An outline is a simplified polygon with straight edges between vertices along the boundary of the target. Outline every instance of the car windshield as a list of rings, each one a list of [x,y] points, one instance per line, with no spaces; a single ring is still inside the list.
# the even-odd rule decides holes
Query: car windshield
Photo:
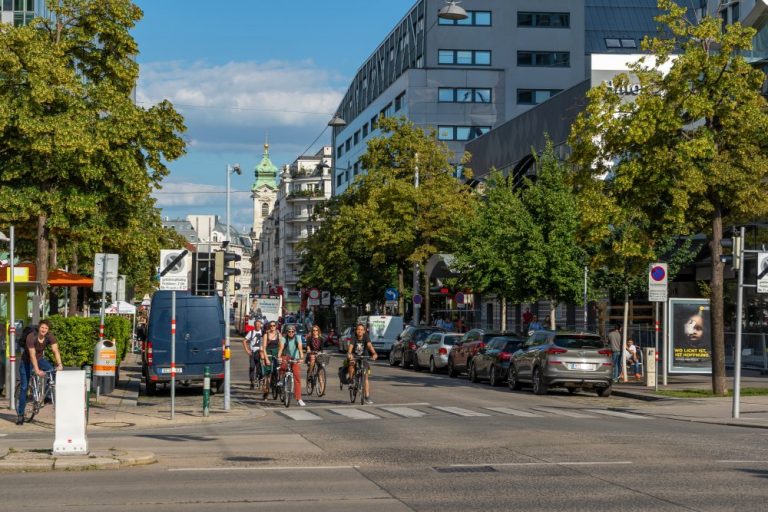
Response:
[[[560,347],[568,349],[596,349],[603,348],[603,343],[599,336],[589,336],[567,335],[562,336],[556,336],[554,340],[554,344]]]
[[[426,330],[417,330],[413,335],[413,340],[416,341],[422,341],[429,337],[429,336],[435,332],[435,330],[428,330],[424,329]]]
[[[511,352],[515,351],[519,349],[523,342],[521,339],[513,338],[507,338],[502,341],[501,350],[505,352]]]
[[[444,336],[443,339],[443,344],[446,345],[451,346],[453,345],[463,337],[459,335],[453,335],[451,336]]]

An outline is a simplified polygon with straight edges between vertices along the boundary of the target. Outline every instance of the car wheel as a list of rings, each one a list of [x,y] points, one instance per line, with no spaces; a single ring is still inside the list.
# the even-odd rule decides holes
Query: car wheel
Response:
[[[403,369],[406,369],[410,368],[411,364],[411,363],[406,360],[406,353],[404,352],[403,351],[401,364]]]
[[[522,388],[522,384],[519,380],[518,371],[516,367],[512,365],[509,370],[509,378],[508,383],[510,390],[518,391]]]
[[[146,379],[145,386],[147,396],[154,396],[156,393],[157,389],[156,382],[151,381]]]
[[[597,395],[600,397],[609,397],[611,394],[612,390],[612,386],[609,382],[608,386],[604,387],[598,387],[596,390]]]
[[[448,364],[448,373],[449,377],[454,378],[458,376],[458,374],[455,369],[453,361],[449,359]]]
[[[533,375],[533,390],[534,394],[539,395],[547,395],[547,388],[543,373],[540,368],[535,368]]]
[[[434,359],[435,358],[431,357],[429,363],[429,371],[431,374],[435,374],[437,370],[435,364]]]
[[[397,362],[394,356],[394,350],[391,350],[388,357],[389,362],[390,366],[396,366],[397,364]]]
[[[413,359],[413,369],[416,371],[420,371],[421,369],[418,359],[418,356],[414,354]]]
[[[497,371],[495,366],[492,366],[491,369],[489,377],[489,383],[492,387],[496,387],[500,384],[498,378]]]
[[[469,380],[474,383],[478,383],[479,379],[477,375],[476,368],[474,363],[470,363],[469,372]]]
[[[582,390],[579,388],[572,387],[568,387],[567,389],[569,393],[569,394],[573,395]]]

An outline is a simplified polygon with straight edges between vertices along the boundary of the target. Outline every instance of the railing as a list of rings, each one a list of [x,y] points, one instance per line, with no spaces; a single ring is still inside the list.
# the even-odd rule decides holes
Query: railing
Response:
[[[294,191],[288,194],[286,198],[287,200],[291,200],[305,198],[305,199],[318,198],[325,198],[325,192],[321,190],[300,190],[298,191]]]

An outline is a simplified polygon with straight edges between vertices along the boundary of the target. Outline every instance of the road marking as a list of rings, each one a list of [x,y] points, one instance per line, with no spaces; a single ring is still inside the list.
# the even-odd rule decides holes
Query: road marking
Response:
[[[718,460],[717,463],[729,463],[740,464],[744,463],[757,464],[768,464],[768,460]]]
[[[418,418],[422,417],[426,415],[424,412],[414,409],[406,407],[380,407],[378,408],[402,417],[409,418]]]
[[[599,414],[618,417],[622,418],[635,419],[642,419],[644,420],[651,419],[650,417],[641,415],[609,410],[587,409],[586,411],[594,413]]]
[[[0,437],[5,437],[9,434],[0,434]]]
[[[333,408],[329,410],[336,414],[352,419],[360,420],[375,419],[381,419],[380,417],[375,415],[358,409],[346,408]]]
[[[592,416],[568,410],[554,408],[540,407],[536,407],[535,410],[545,412],[552,414],[570,417],[577,418],[595,418]]]
[[[166,470],[170,472],[189,472],[193,471],[202,472],[237,471],[263,471],[278,470],[282,471],[297,470],[328,470],[351,469],[356,469],[360,466],[352,465],[347,466],[312,466],[300,467],[278,466],[272,467],[268,466],[256,467],[220,467],[198,468],[173,468]]]
[[[447,407],[433,406],[433,408],[439,410],[463,417],[487,417],[490,415],[483,413],[477,412],[470,410],[457,407]]]
[[[451,467],[504,467],[527,466],[548,466],[552,465],[567,466],[583,466],[610,465],[624,465],[633,464],[633,461],[584,461],[582,462],[531,462],[509,463],[498,463],[476,464],[452,464]]]
[[[312,410],[316,409],[321,410],[325,410],[347,408],[355,408],[360,406],[358,405],[349,405],[345,406],[333,405],[309,405],[302,410]],[[375,407],[379,408],[388,407],[402,407],[425,406],[430,406],[430,403],[422,402],[416,403],[402,403],[380,404],[376,403]]]
[[[298,421],[306,421],[321,420],[321,417],[308,411],[302,410],[280,410],[279,413],[284,415],[291,419]]]
[[[519,410],[503,407],[486,407],[485,409],[509,415],[523,417],[542,417],[541,415]]]

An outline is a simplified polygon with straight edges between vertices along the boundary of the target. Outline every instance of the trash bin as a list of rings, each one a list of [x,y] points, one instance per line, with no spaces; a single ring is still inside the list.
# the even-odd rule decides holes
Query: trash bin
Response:
[[[645,381],[645,385],[648,387],[656,387],[657,371],[656,350],[652,347],[644,348],[644,359]]]
[[[95,388],[99,394],[109,394],[115,389],[117,362],[117,347],[114,341],[108,340],[103,340],[96,343],[93,362],[93,380],[92,389]]]

